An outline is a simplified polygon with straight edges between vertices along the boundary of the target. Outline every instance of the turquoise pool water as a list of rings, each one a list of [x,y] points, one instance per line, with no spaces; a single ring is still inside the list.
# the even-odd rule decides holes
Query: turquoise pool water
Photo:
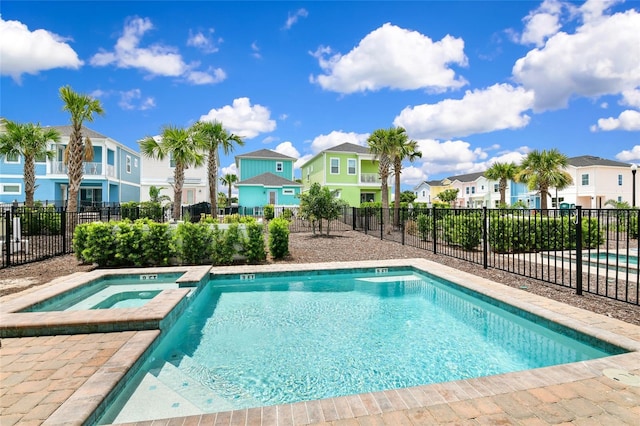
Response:
[[[610,264],[616,264],[616,262],[620,265],[638,265],[638,256],[634,255],[628,255],[605,252],[599,253],[591,253],[589,257],[593,260],[601,261],[605,261]]]
[[[84,310],[141,307],[163,290],[170,288],[178,288],[176,281],[183,273],[164,274],[117,275],[97,280],[34,305],[21,312],[38,312]]]
[[[384,271],[360,271],[356,274],[306,274],[277,277],[272,275],[212,280],[170,330],[98,423],[121,423],[310,400],[477,377],[596,358],[616,353],[617,349],[568,337],[569,330],[546,328],[544,320],[529,321],[526,314],[504,305],[497,306],[458,288],[444,280],[407,269]]]

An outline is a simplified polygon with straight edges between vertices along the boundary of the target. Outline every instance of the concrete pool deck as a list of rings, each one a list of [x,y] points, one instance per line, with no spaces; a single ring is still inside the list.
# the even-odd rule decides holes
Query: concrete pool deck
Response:
[[[625,378],[640,380],[640,327],[541,297],[422,259],[403,260],[221,267],[212,268],[211,272],[243,274],[328,269],[413,266],[504,302],[626,349],[632,352],[599,359],[460,381],[289,404],[137,423],[160,425],[180,424],[237,425],[299,425],[306,424],[357,425],[503,424],[526,425],[570,424],[635,425],[640,424],[640,387],[626,382]],[[161,333],[149,322],[149,328],[114,331],[93,331],[92,322],[126,324],[166,315],[185,294],[161,293],[152,312],[140,313],[145,308],[107,309],[99,319],[79,315],[71,321],[56,313],[16,313],[17,308],[38,299],[62,286],[86,282],[105,272],[122,274],[133,273],[172,272],[172,268],[101,270],[55,279],[45,287],[0,298],[0,332],[16,335],[26,329],[31,337],[3,337],[0,343],[0,424],[82,424],[87,421],[105,396]],[[70,334],[41,335],[37,330],[54,330],[79,324],[87,325]],[[209,271],[209,267],[198,267],[190,272],[193,282]],[[614,369],[626,374],[620,381],[609,377]]]

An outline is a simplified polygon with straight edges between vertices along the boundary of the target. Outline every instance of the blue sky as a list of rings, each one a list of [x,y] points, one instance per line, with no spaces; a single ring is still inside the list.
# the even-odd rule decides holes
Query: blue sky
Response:
[[[322,150],[346,141],[365,145],[368,135],[376,129],[403,125],[410,137],[418,141],[423,158],[405,167],[402,177],[404,190],[422,181],[484,170],[495,161],[519,161],[529,150],[557,148],[568,156],[591,155],[628,162],[640,162],[640,1],[501,1],[319,2],[270,1],[252,2],[172,1],[40,2],[4,0],[0,14],[0,115],[12,121],[57,125],[70,123],[57,91],[64,85],[100,99],[106,113],[87,126],[137,150],[137,140],[159,134],[165,125],[188,127],[198,120],[220,120],[228,130],[244,137],[246,145],[236,150],[237,154],[268,148],[299,159],[298,165]],[[221,159],[222,173],[234,171],[233,155]]]

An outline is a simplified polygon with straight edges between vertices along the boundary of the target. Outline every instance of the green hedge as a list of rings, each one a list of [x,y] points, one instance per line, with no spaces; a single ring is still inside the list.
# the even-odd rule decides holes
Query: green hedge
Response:
[[[488,241],[492,251],[500,253],[513,253],[576,249],[576,231],[573,219],[569,217],[555,218],[540,217],[536,218],[517,218],[506,216],[492,216],[488,231]],[[598,227],[598,222],[596,218],[583,218],[582,223],[582,245],[584,249],[596,247],[604,242],[603,232]]]
[[[246,236],[240,229],[238,224],[231,224],[228,230],[219,229],[217,224],[183,222],[172,228],[168,223],[156,223],[149,219],[140,219],[133,222],[128,220],[79,224],[74,231],[73,247],[77,259],[86,263],[96,263],[99,267],[122,266],[162,266],[172,264],[205,264],[210,263],[216,265],[229,264],[240,261],[243,255],[248,263],[258,263],[266,260],[266,251],[262,225],[252,222],[246,224]],[[284,241],[280,230],[275,230],[277,246],[274,250],[288,252],[288,232]],[[276,227],[280,221],[275,219]]]

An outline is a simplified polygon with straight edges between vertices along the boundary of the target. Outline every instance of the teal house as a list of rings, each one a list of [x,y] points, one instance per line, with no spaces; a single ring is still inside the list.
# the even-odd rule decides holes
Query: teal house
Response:
[[[236,156],[235,160],[237,169],[238,181],[235,185],[238,190],[238,203],[240,208],[252,209],[256,208],[260,209],[266,205],[273,205],[277,207],[299,207],[299,195],[303,184],[294,181],[294,164],[297,159],[266,149],[256,151]]]

